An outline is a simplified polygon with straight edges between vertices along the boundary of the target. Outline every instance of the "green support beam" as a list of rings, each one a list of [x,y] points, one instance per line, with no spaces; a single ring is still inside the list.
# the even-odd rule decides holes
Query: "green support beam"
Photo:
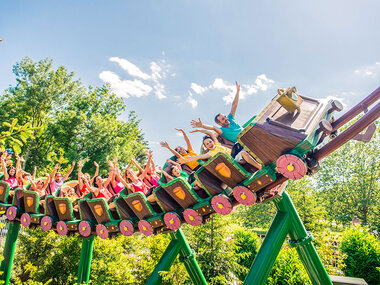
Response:
[[[193,252],[188,244],[186,239],[181,229],[180,229],[170,234],[172,239],[155,268],[150,277],[147,281],[146,285],[152,285],[161,284],[162,278],[159,273],[161,271],[169,271],[177,256],[180,255],[180,261],[184,263],[190,277],[195,285],[206,285],[207,283],[197,263]]]
[[[83,239],[82,244],[80,260],[78,272],[78,284],[84,284],[82,283],[88,284],[90,275],[90,272],[92,257],[94,238],[94,236],[93,236],[89,238]]]
[[[262,244],[258,253],[246,278],[244,284],[251,284],[260,285],[265,284],[275,261],[287,235],[291,238],[289,242],[291,246],[295,247],[299,255],[302,262],[305,267],[310,279],[314,285],[333,285],[312,243],[312,235],[307,232],[288,194],[285,190],[280,197],[276,197],[273,201],[278,211]]]
[[[20,228],[20,224],[19,222],[15,222],[13,223],[9,223],[9,226],[3,253],[3,260],[0,267],[0,271],[3,272],[1,280],[5,281],[5,285],[8,285],[10,281],[11,273],[16,246],[16,244]]]
[[[289,213],[291,222],[290,225],[289,235],[291,239],[289,242],[291,246],[295,247],[299,255],[302,262],[305,267],[310,279],[314,285],[325,285],[332,284],[331,280],[326,271],[320,259],[312,242],[312,234],[307,232],[294,206],[288,193],[285,190],[280,198],[274,199],[274,203],[279,212],[285,212]]]
[[[278,254],[280,250],[288,233],[289,229],[290,218],[288,213],[284,212],[278,212],[275,217],[265,238],[247,276],[246,277],[244,284],[253,284],[257,285],[266,284],[269,275]]]

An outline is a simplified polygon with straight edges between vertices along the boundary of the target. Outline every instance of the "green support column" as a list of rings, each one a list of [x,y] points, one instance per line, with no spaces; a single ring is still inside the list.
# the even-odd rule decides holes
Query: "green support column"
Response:
[[[83,239],[79,266],[78,273],[78,283],[80,284],[84,284],[82,283],[88,284],[90,275],[90,272],[92,257],[94,239],[94,235],[92,237],[84,239]]]
[[[181,229],[180,229],[171,235],[176,235],[177,238],[181,248],[180,255],[180,261],[183,262],[191,279],[195,285],[207,285],[207,283],[201,270],[195,258],[195,254],[194,252],[190,247]]]
[[[207,283],[196,261],[194,254],[186,240],[186,239],[181,229],[177,230],[177,231],[170,233],[172,240],[169,244],[155,268],[151,275],[146,284],[149,285],[161,284],[162,278],[159,274],[160,271],[169,271],[176,258],[179,253],[180,256],[180,261],[185,263],[185,266],[188,272],[188,273],[194,284],[198,285],[206,285]]]
[[[278,212],[275,217],[269,229],[256,257],[244,282],[244,284],[252,284],[257,285],[266,284],[269,275],[278,254],[283,244],[287,234],[289,230],[290,218],[288,213],[284,212]]]
[[[5,285],[8,285],[10,281],[11,272],[14,256],[16,245],[17,240],[20,228],[20,223],[18,222],[14,222],[16,223],[9,223],[9,227],[8,230],[5,244],[3,254],[4,259],[3,260],[0,267],[0,271],[3,272],[1,280],[5,281]]]
[[[291,218],[291,224],[289,232],[289,235],[291,239],[290,244],[295,247],[306,270],[313,284],[318,285],[325,285],[332,284],[331,280],[326,271],[320,259],[312,242],[312,235],[307,232],[292,202],[290,197],[285,190],[281,197],[273,201],[279,211],[288,212]]]
[[[180,250],[177,239],[172,239],[162,256],[151,275],[149,279],[147,280],[146,285],[150,285],[161,284],[162,278],[159,273],[161,271],[169,271],[177,256]]]

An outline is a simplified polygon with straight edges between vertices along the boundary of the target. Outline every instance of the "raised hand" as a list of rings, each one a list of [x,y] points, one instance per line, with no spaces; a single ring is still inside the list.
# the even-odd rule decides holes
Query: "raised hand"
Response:
[[[96,168],[100,168],[99,167],[98,163],[94,161],[94,164]]]
[[[190,121],[192,122],[190,123],[193,128],[202,128],[203,126],[203,124],[200,118],[198,118],[198,121],[194,120]]]
[[[237,92],[240,92],[240,86],[236,80],[236,86]]]
[[[56,170],[58,170],[60,166],[58,165],[60,164],[56,164],[54,168]]]
[[[202,132],[198,129],[194,129],[196,130],[191,130],[190,133]]]
[[[184,133],[186,132],[182,129],[180,128],[176,128],[174,129],[180,132]]]
[[[169,144],[165,141],[161,141],[163,142],[160,142],[161,147],[169,148]]]
[[[81,169],[83,166],[83,162],[81,161],[78,162],[78,167]]]

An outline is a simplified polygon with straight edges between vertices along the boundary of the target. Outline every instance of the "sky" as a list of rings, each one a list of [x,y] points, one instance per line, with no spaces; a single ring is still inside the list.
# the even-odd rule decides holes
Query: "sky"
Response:
[[[65,1],[0,1],[0,62],[0,91],[15,85],[15,77],[12,73],[12,66],[27,55],[36,61],[47,57],[53,59],[55,66],[64,65],[87,85],[98,86],[108,83],[116,94],[124,99],[127,109],[119,118],[126,121],[129,111],[134,110],[141,121],[141,127],[157,162],[160,166],[170,154],[159,146],[159,142],[166,139],[172,147],[186,144],[175,128],[182,128],[187,132],[191,131],[190,120],[200,118],[204,123],[213,124],[214,115],[220,112],[228,114],[235,91],[235,80],[241,85],[241,94],[236,117],[237,122],[243,124],[265,107],[280,88],[295,86],[300,94],[314,98],[336,97],[342,100],[347,109],[360,101],[380,85],[380,1],[358,1],[348,0],[326,1],[239,1],[215,0],[189,1],[149,0],[139,1],[101,1],[97,0]],[[189,134],[195,151],[200,150],[201,134]]]

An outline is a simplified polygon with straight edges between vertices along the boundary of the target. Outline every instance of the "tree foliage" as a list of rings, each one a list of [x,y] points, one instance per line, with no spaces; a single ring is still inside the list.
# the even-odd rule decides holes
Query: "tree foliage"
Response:
[[[366,143],[355,141],[350,141],[323,160],[321,165],[321,169],[315,177],[326,210],[328,219],[346,225],[350,223],[355,215],[359,218],[363,225],[367,225],[371,227],[378,227],[378,217],[380,201],[380,186],[379,182],[380,174],[380,169],[379,126],[375,134],[371,141]]]
[[[31,171],[34,166],[38,166],[41,174],[50,169],[59,160],[68,162],[81,160],[92,161],[97,161],[104,173],[107,165],[107,160],[116,154],[120,159],[121,163],[126,163],[130,155],[134,155],[140,161],[145,159],[144,149],[146,145],[135,113],[131,111],[127,121],[117,119],[125,109],[125,105],[123,101],[110,92],[109,86],[91,87],[86,88],[80,81],[74,78],[74,73],[68,71],[63,65],[54,69],[52,60],[46,59],[35,62],[29,58],[24,58],[14,66],[13,71],[16,77],[17,85],[7,89],[1,97],[0,107],[2,111],[0,115],[0,121],[5,122],[15,119],[23,126],[29,125],[33,130],[33,134],[28,137],[21,138],[23,142],[21,152],[24,156],[26,170]],[[84,171],[94,171],[92,163],[84,166]],[[0,131],[7,131],[4,126]]]

